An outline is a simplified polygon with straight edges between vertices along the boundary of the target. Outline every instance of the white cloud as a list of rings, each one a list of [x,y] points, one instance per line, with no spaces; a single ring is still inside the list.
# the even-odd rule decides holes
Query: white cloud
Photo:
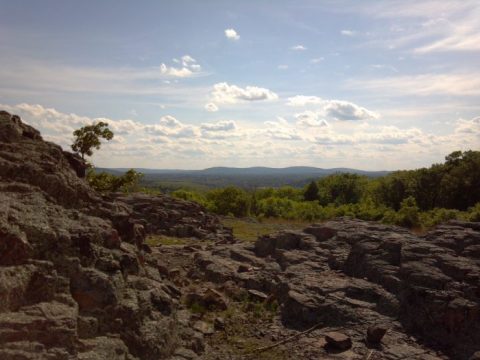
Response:
[[[287,105],[290,106],[295,106],[295,107],[308,105],[313,104],[318,105],[316,104],[321,104],[325,101],[319,97],[315,96],[311,96],[297,95],[298,96],[290,97],[287,100]]]
[[[117,95],[117,94],[138,96],[143,95],[151,95],[175,98],[181,101],[188,97],[196,98],[207,89],[202,85],[189,84],[188,88],[181,80],[187,78],[205,76],[199,64],[188,62],[188,68],[181,65],[170,66],[166,63],[157,66],[145,67],[111,67],[105,68],[99,67],[77,66],[65,65],[53,62],[36,61],[28,59],[15,61],[7,57],[0,57],[0,76],[3,92],[8,91],[18,93],[20,97],[38,95],[43,96],[47,93],[58,93],[65,97],[72,96],[71,92],[79,92],[83,93]]]
[[[289,49],[296,51],[304,51],[308,49],[303,45],[300,44],[298,45],[293,46]]]
[[[344,29],[346,30],[341,30],[340,32],[342,35],[352,37],[356,35],[357,33],[356,31],[350,30]]]
[[[347,145],[370,144],[399,145],[414,144],[427,146],[432,144],[429,137],[420,130],[415,128],[405,129],[401,129],[394,126],[382,126],[373,129],[369,129],[369,131],[361,130],[351,134],[339,134],[330,132],[326,132],[319,135],[315,136],[315,142],[319,144],[328,145]]]
[[[13,106],[0,104],[0,108],[20,115],[25,122],[39,129],[46,140],[55,141],[68,149],[72,139],[72,130],[96,121],[106,121],[115,134],[115,141],[105,142],[101,150],[95,153],[91,161],[98,166],[118,167],[183,168],[200,168],[219,165],[251,166],[256,165],[274,166],[305,165],[328,167],[344,166],[368,169],[373,167],[389,169],[422,166],[438,161],[453,150],[478,148],[480,137],[480,116],[469,120],[461,119],[453,121],[449,132],[442,135],[436,135],[414,127],[405,128],[361,121],[347,123],[336,121],[325,127],[328,109],[306,110],[295,115],[296,123],[290,123],[281,117],[260,124],[252,122],[239,124],[234,120],[226,120],[196,124],[185,123],[170,115],[163,116],[154,124],[146,124],[129,119],[94,118],[61,112],[55,109],[26,103]],[[392,153],[401,153],[402,157],[392,162]],[[339,103],[331,100],[324,103],[333,106]],[[349,119],[352,113],[351,109],[347,111]]]
[[[181,57],[182,63],[182,65],[185,66],[189,66],[189,64],[196,63],[196,60],[192,57],[189,55],[185,55]]]
[[[211,103],[207,103],[204,107],[206,111],[207,110],[209,112],[216,112],[220,109],[218,107],[215,103],[209,102]]]
[[[337,100],[329,100],[324,107],[324,109],[329,117],[338,120],[362,120],[375,119],[379,117],[376,113],[359,106],[350,102]]]
[[[346,86],[350,88],[360,89],[364,91],[367,90],[384,95],[418,95],[422,96],[439,95],[468,96],[476,96],[480,95],[480,72],[472,72],[470,73],[456,73],[434,74],[408,75],[386,77],[370,79],[359,79],[347,81]]]
[[[168,115],[161,117],[160,121],[159,119],[159,124],[165,127],[170,128],[178,128],[183,126],[180,121],[178,121],[175,117]]]
[[[387,45],[391,48],[406,47],[413,52],[419,54],[438,52],[480,51],[480,24],[478,20],[480,15],[480,3],[475,0],[458,1],[454,0],[445,0],[441,1],[429,0],[423,1],[406,0],[398,2],[376,2],[356,7],[351,10],[361,12],[373,17],[386,18],[393,18],[397,21],[411,21],[403,26],[394,26],[392,32],[394,36],[380,41]]]
[[[456,123],[455,129],[455,133],[463,135],[471,135],[476,137],[480,144],[480,116],[474,118],[470,120],[459,119]]]
[[[201,125],[201,129],[203,129],[209,131],[228,131],[235,130],[237,127],[235,121],[229,120],[223,120],[225,121],[221,121],[214,123],[205,123]]]
[[[166,116],[161,118],[158,124],[150,125],[146,125],[143,130],[148,134],[168,138],[195,138],[200,136],[200,132],[199,129],[193,126],[183,124],[173,117],[171,116]]]
[[[234,29],[230,28],[224,31],[225,35],[228,39],[235,40],[235,41],[240,39],[240,35],[238,35],[238,34]]]
[[[270,90],[269,89],[253,86],[247,86],[243,88],[223,82],[224,83],[218,83],[213,86],[213,90],[211,94],[213,100],[218,103],[237,103],[241,101],[261,101],[274,100],[278,99],[278,95]]]
[[[323,112],[317,112],[308,110],[301,113],[298,113],[294,115],[297,125],[304,127],[322,127],[329,126],[328,122],[324,119],[320,117],[323,115]]]
[[[286,70],[290,67],[288,65],[282,64],[280,65],[279,65],[276,67],[280,70]]]
[[[315,112],[311,111],[298,114],[295,116],[304,116],[309,119],[307,122],[313,125],[318,120],[318,116],[324,116],[336,120],[363,120],[376,119],[380,116],[378,114],[363,107],[347,101],[337,100],[325,100],[316,96],[310,96],[296,95],[298,96],[291,97],[287,99],[287,106],[299,107],[312,106],[316,108]],[[313,117],[315,113],[316,118]]]
[[[197,64],[196,60],[189,55],[184,55],[181,59],[182,68],[180,68],[169,66],[163,63],[160,66],[160,73],[166,76],[183,78],[192,76],[193,74],[201,71],[201,65]],[[173,59],[174,62],[178,63],[181,62],[177,59]]]

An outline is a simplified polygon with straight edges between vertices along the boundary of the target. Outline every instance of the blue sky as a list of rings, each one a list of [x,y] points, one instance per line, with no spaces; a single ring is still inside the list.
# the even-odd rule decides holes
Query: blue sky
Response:
[[[46,138],[68,148],[74,128],[102,119],[108,122],[116,135],[113,141],[105,145],[92,159],[97,166],[199,169],[212,166],[275,166],[308,165],[322,167],[352,167],[366,169],[418,168],[442,161],[445,155],[456,149],[479,149],[480,142],[480,1],[187,1],[0,1],[0,108],[21,115],[25,121],[40,129]]]

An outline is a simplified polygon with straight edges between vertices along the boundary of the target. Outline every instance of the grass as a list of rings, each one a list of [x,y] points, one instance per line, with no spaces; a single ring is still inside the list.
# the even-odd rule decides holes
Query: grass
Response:
[[[291,220],[267,218],[267,219],[258,220],[254,218],[245,218],[223,217],[222,220],[223,225],[232,228],[234,236],[242,241],[251,242],[256,241],[259,236],[265,235],[282,230],[299,230],[303,229],[309,225],[309,222]]]
[[[150,246],[169,245],[185,245],[189,244],[188,238],[182,238],[169,236],[161,235],[150,235],[146,238],[145,243]]]
[[[265,360],[285,360],[290,358],[284,348],[278,347],[264,352],[254,353],[255,350],[272,344],[272,341],[268,337],[258,337],[255,334],[259,328],[269,329],[268,324],[273,323],[275,315],[279,312],[276,304],[265,304],[252,302],[248,300],[239,302],[231,303],[227,310],[211,314],[211,316],[222,316],[225,320],[225,331],[215,333],[210,339],[211,346],[220,346],[222,354],[235,359],[239,358]],[[206,359],[210,359],[207,355]]]

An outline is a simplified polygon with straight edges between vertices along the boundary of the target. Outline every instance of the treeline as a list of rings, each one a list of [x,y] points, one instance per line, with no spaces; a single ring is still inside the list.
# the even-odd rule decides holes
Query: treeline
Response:
[[[480,221],[480,151],[456,151],[447,156],[444,163],[416,170],[394,172],[384,177],[373,179],[360,175],[344,173],[332,175],[313,181],[302,190],[291,187],[265,188],[249,191],[236,187],[229,187],[202,192],[179,190],[173,192],[173,196],[198,202],[211,211],[222,215],[266,217],[311,221],[328,219],[339,216],[350,216],[367,220],[376,220],[408,227],[428,227],[450,219],[463,219],[473,221]]]

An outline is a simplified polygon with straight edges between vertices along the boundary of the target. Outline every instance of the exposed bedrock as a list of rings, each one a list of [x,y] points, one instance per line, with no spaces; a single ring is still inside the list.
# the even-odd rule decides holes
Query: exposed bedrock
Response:
[[[145,250],[144,239],[149,232],[164,233],[170,230],[173,222],[189,227],[188,233],[179,235],[204,237],[222,235],[222,239],[231,239],[231,232],[222,228],[217,218],[208,214],[198,205],[165,197],[154,197],[148,211],[141,213],[147,199],[141,195],[119,196],[114,198],[102,197],[91,189],[82,177],[85,164],[75,155],[65,152],[57,145],[44,141],[38,131],[23,123],[20,118],[1,111],[0,116],[0,359],[157,359],[169,357],[181,343],[178,333],[183,331],[174,314],[181,294],[177,287],[159,273],[156,259]]]
[[[242,287],[274,295],[281,306],[282,317],[286,325],[301,329],[318,324],[326,328],[345,329],[356,342],[363,343],[370,327],[388,327],[382,353],[385,358],[427,358],[436,354],[425,349],[441,350],[454,359],[467,359],[479,348],[480,340],[479,318],[480,314],[480,259],[477,249],[480,243],[480,223],[452,222],[438,227],[424,236],[416,236],[402,228],[343,218],[308,227],[303,231],[285,231],[259,238],[254,245],[237,245],[220,247],[197,254],[196,263],[201,270],[200,276],[222,283],[232,281]],[[419,340],[412,342],[411,335]]]

